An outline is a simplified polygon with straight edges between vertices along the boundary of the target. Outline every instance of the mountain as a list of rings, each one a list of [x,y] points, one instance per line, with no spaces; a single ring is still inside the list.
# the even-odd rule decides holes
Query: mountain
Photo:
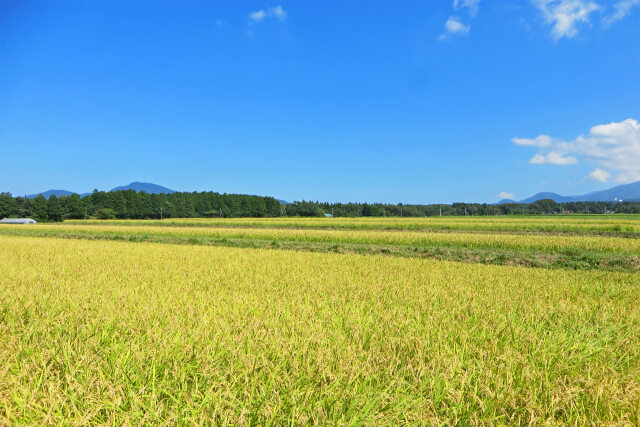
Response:
[[[517,201],[510,199],[503,199],[495,203],[496,205],[505,204],[509,204],[518,203]]]
[[[35,194],[27,195],[26,194],[26,198],[34,198],[40,195],[44,196],[47,200],[52,195],[56,195],[56,197],[64,196],[68,196],[72,194],[74,194],[75,193],[70,191],[64,190],[57,190],[51,189],[53,190],[48,190],[44,192]]]
[[[137,192],[144,191],[150,194],[168,194],[175,193],[176,191],[153,183],[137,182],[133,182],[125,186],[119,186],[112,189],[110,191],[130,190],[134,190]],[[54,193],[57,197],[70,195],[75,193],[67,190],[49,190],[44,192],[35,194],[27,195],[26,198],[34,198],[41,194],[47,199]],[[289,204],[286,200],[275,199],[282,204]],[[89,195],[92,193],[83,193],[79,196],[84,197]]]
[[[563,196],[556,193],[546,192],[539,193],[526,199],[522,200],[517,203],[532,203],[538,200],[547,199],[551,199],[558,203],[562,203],[582,201],[640,201],[640,181],[632,183],[620,185],[606,190],[597,191],[582,195],[567,196]],[[498,203],[510,203],[502,201]]]
[[[157,194],[162,193],[166,194],[175,193],[175,191],[165,187],[151,183],[137,182],[133,182],[125,186],[116,187],[110,190],[111,191],[127,190],[144,191],[150,194]],[[65,190],[48,190],[44,192],[25,196],[28,198],[34,198],[41,194],[47,199],[54,193],[57,197],[74,194],[74,192]],[[83,193],[79,196],[84,197],[92,193]]]
[[[547,199],[551,199],[559,203],[564,203],[578,201],[640,201],[640,181],[628,184],[624,184],[605,190],[597,191],[582,195],[566,196],[550,192],[542,192],[518,202],[510,199],[503,199],[495,204],[514,203],[532,203],[538,200]],[[166,194],[175,193],[176,191],[153,183],[133,182],[125,186],[114,187],[111,191],[127,190],[144,191],[150,194],[158,194],[162,193]],[[58,197],[74,194],[74,192],[63,190],[49,190],[44,192],[35,194],[27,195],[26,198],[33,198],[41,194],[48,199],[53,193]],[[282,200],[277,200],[282,204],[286,204],[289,202]],[[80,194],[81,197],[91,194],[89,193]]]
[[[589,193],[583,196],[581,200],[600,201],[608,201],[621,200],[635,201],[640,200],[640,181],[638,181],[633,183],[617,186],[610,189]]]
[[[125,186],[115,187],[109,191],[132,190],[139,192],[144,191],[150,194],[166,194],[175,193],[176,191],[162,186],[151,183],[137,182],[133,182]]]
[[[558,203],[564,203],[572,201],[574,196],[563,196],[556,193],[548,192],[542,192],[526,199],[520,201],[519,203],[532,203],[538,200],[549,199],[553,200]]]

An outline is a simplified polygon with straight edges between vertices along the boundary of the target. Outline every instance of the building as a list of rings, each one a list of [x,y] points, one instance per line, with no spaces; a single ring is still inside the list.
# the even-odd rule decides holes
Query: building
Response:
[[[30,218],[4,218],[0,220],[0,224],[33,224],[37,223],[36,221]]]

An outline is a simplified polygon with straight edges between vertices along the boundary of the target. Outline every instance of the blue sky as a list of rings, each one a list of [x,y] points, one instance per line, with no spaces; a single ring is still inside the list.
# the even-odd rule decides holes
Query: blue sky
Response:
[[[152,182],[178,190],[260,194],[291,200],[427,203],[463,201],[492,202],[507,195],[519,200],[542,190],[576,195],[640,179],[640,0],[587,0],[309,1],[37,2],[0,0],[0,190],[19,195],[53,188],[84,192],[139,181]]]

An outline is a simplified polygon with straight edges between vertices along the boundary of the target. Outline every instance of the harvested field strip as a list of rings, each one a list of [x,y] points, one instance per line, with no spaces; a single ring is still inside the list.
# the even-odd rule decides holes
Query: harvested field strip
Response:
[[[32,235],[49,231],[60,233],[88,233],[107,236],[115,234],[136,236],[157,235],[201,238],[201,237],[284,241],[295,242],[315,242],[341,244],[396,245],[410,246],[418,248],[430,246],[453,247],[460,247],[472,249],[487,249],[550,252],[564,254],[577,254],[587,252],[610,253],[615,254],[640,255],[640,239],[594,236],[552,236],[464,233],[435,233],[367,230],[363,231],[335,230],[293,230],[246,228],[226,228],[192,227],[188,228],[143,226],[135,227],[76,225],[72,226],[62,225],[39,225],[22,228],[8,225],[0,226],[0,233]]]
[[[586,252],[567,254],[543,252],[481,249],[472,249],[461,247],[424,246],[420,248],[400,245],[374,245],[368,244],[307,242],[280,240],[268,240],[206,236],[187,236],[162,234],[94,233],[65,230],[61,232],[53,230],[24,233],[19,231],[14,233],[3,233],[0,229],[0,234],[13,235],[27,235],[33,237],[94,240],[107,240],[133,242],[144,242],[186,245],[220,246],[242,248],[280,249],[315,252],[329,252],[349,254],[409,257],[416,258],[430,258],[439,260],[500,265],[513,265],[540,268],[584,270],[600,270],[630,272],[640,272],[640,257],[633,255]]]

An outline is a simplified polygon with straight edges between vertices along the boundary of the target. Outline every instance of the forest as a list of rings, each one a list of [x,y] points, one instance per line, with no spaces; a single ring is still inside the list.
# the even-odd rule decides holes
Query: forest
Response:
[[[97,218],[102,219],[154,219],[184,217],[273,217],[281,215],[281,204],[275,198],[248,195],[228,194],[221,194],[213,192],[179,192],[168,194],[152,194],[130,190],[104,192],[95,190],[89,196],[81,197],[76,194],[58,197],[52,195],[48,200],[41,195],[34,198],[13,197],[8,193],[0,193],[0,217],[29,217],[41,222],[57,222],[67,219]]]
[[[34,198],[14,197],[9,193],[0,193],[0,217],[28,217],[40,222],[57,222],[67,219],[146,219],[212,217],[277,217],[281,216],[318,217],[326,216],[343,217],[407,217],[444,216],[524,215],[575,213],[592,214],[615,213],[640,213],[640,202],[573,202],[559,204],[549,198],[529,204],[510,203],[497,205],[491,204],[467,203],[411,205],[374,203],[328,203],[305,201],[282,204],[273,197],[205,192],[180,192],[169,194],[151,194],[131,190],[106,192],[94,190],[89,196],[81,197],[76,194],[58,197],[54,195],[47,199],[40,195]]]

